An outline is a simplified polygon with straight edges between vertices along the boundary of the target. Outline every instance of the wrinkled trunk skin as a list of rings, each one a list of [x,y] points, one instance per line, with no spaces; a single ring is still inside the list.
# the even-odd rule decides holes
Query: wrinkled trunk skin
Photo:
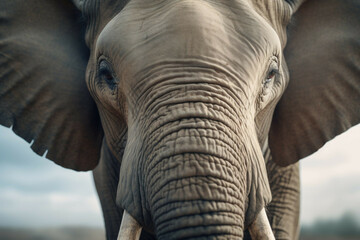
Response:
[[[213,119],[209,118],[200,118],[196,120],[191,118],[183,118],[166,123],[163,128],[170,132],[164,134],[161,130],[154,132],[150,141],[158,143],[152,147],[152,152],[144,166],[146,174],[145,180],[147,184],[146,191],[148,198],[150,211],[153,217],[156,231],[159,239],[181,239],[189,237],[220,236],[229,239],[242,236],[245,195],[245,183],[246,179],[245,164],[238,161],[238,146],[228,135],[234,131]],[[185,103],[178,111],[187,111],[191,105],[200,111],[202,103]]]
[[[177,124],[182,129],[166,136],[164,140],[167,144],[154,146],[153,160],[146,165],[147,174],[146,179],[150,210],[153,215],[156,233],[160,239],[182,239],[190,237],[197,238],[209,236],[220,236],[225,239],[230,239],[242,237],[245,195],[245,167],[237,162],[236,154],[232,147],[235,143],[226,143],[226,136],[223,140],[219,135],[225,134],[212,129],[219,127],[219,123],[208,120],[200,120],[205,125],[201,127],[194,126],[187,128],[188,119],[178,122],[170,123],[174,128]],[[163,151],[167,152],[166,156],[161,156]]]
[[[246,120],[235,105],[239,99],[234,99],[228,88],[220,88],[217,84],[208,82],[200,84],[197,78],[197,83],[175,84],[171,85],[156,86],[156,93],[147,94],[148,98],[137,113],[128,113],[134,116],[141,116],[135,122],[134,127],[129,126],[129,133],[128,146],[125,151],[118,194],[119,205],[125,209],[141,223],[145,229],[152,231],[157,235],[158,239],[210,238],[217,239],[237,239],[242,238],[245,218],[251,215],[250,220],[264,205],[263,199],[248,199],[249,195],[259,196],[258,192],[249,187],[252,183],[248,169],[251,162],[261,161],[254,150],[253,141],[255,135],[251,138]],[[251,169],[252,174],[260,169]],[[144,206],[139,211],[138,205]],[[163,100],[160,96],[165,92]],[[140,188],[140,194],[136,193]],[[249,215],[248,209],[252,209]]]

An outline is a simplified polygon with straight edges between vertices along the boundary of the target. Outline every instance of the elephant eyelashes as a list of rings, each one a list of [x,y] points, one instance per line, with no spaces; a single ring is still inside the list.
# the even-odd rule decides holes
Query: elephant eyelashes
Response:
[[[102,60],[99,65],[98,76],[99,81],[102,83],[106,83],[108,87],[112,90],[114,90],[117,84],[117,81],[109,64],[109,63],[106,62],[108,61]]]

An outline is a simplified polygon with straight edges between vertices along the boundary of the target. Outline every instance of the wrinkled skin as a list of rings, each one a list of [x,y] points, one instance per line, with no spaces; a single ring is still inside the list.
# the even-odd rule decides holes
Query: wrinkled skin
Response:
[[[33,140],[32,149],[41,156],[48,150],[46,157],[65,167],[77,170],[94,170],[94,177],[104,214],[108,239],[116,239],[124,209],[143,227],[142,239],[240,239],[249,237],[245,231],[256,218],[261,209],[266,208],[276,239],[296,239],[298,232],[299,194],[299,164],[289,165],[319,149],[324,143],[360,121],[360,110],[351,106],[360,101],[359,67],[358,54],[360,34],[350,23],[359,21],[359,4],[354,1],[331,0],[329,4],[320,1],[285,1],[233,0],[229,1],[201,0],[148,1],[142,0],[75,1],[86,24],[85,38],[87,49],[83,43],[83,30],[78,11],[70,2],[35,0],[2,0],[0,14],[3,20],[0,26],[0,72],[2,77],[0,88],[0,124],[13,128],[14,132],[29,142]],[[287,43],[287,27],[298,8],[297,24],[292,37]],[[282,98],[288,82],[290,86]]]
[[[134,0],[127,3],[125,8],[114,16],[99,33],[93,33],[90,58],[87,70],[87,82],[91,93],[96,100],[104,129],[106,141],[115,158],[121,160],[119,183],[117,188],[116,205],[128,211],[147,231],[156,233],[159,239],[195,237],[218,235],[224,238],[241,238],[244,230],[255,218],[257,214],[271,200],[264,162],[261,151],[275,104],[285,88],[287,75],[282,53],[281,35],[276,32],[284,29],[276,29],[257,13],[263,6],[250,6],[243,1],[221,3],[214,1],[169,1],[146,3]],[[127,126],[127,141],[123,156],[118,155],[123,142],[118,140],[124,130],[121,126]],[[285,19],[291,9],[287,6],[279,6],[277,19]]]
[[[218,230],[228,237],[241,237],[243,228],[253,221],[259,210],[267,204],[269,195],[263,157],[261,153],[274,106],[285,87],[287,74],[282,54],[283,29],[275,29],[255,12],[264,10],[262,5],[249,6],[244,2],[220,4],[215,2],[165,2],[146,5],[141,1],[130,1],[125,8],[108,23],[97,36],[88,67],[88,86],[97,102],[109,146],[116,158],[122,160],[122,166],[116,199],[116,203],[124,208],[152,233],[155,228],[158,235],[185,237],[192,232],[183,233],[183,228],[193,227],[200,236],[217,230],[198,230],[192,225],[197,221],[184,222],[184,213],[201,214],[214,211],[213,202],[225,202],[227,206],[217,206],[219,217],[224,218]],[[118,86],[112,92],[107,83],[95,78],[96,69],[102,58],[106,60],[111,76]],[[128,143],[123,157],[118,154],[121,133],[114,133],[123,118],[128,128]],[[280,7],[276,21],[284,20],[291,10],[285,5]],[[180,229],[167,228],[162,230],[162,223],[175,218],[183,223],[172,223]],[[213,225],[220,223],[218,218],[205,215],[203,225]],[[270,78],[271,82],[266,84],[266,79],[272,70],[279,70],[279,75]],[[164,187],[156,190],[154,195],[147,185]],[[159,160],[168,162],[161,168],[155,169]],[[152,152],[146,149],[162,153],[161,160]],[[126,182],[141,186],[133,190]],[[116,237],[118,225],[109,234]],[[175,199],[167,197],[162,204],[164,194],[171,194]],[[172,149],[175,143],[178,149],[167,153],[166,149]],[[198,192],[196,185],[209,190]],[[213,167],[200,162],[215,162]],[[247,189],[247,197],[242,196],[242,189]],[[211,181],[204,181],[203,176],[212,177]],[[168,201],[181,203],[168,206]],[[102,175],[95,172],[95,180]],[[256,183],[251,179],[260,179],[260,183]],[[105,201],[102,205],[106,208],[109,204]],[[136,165],[144,166],[139,169],[134,169]],[[235,175],[228,179],[230,171]],[[187,184],[196,184],[188,189]],[[194,208],[199,203],[202,209]],[[151,145],[155,141],[161,146]],[[155,200],[148,202],[142,198]],[[141,143],[136,139],[145,139]],[[98,187],[101,196],[102,187]],[[183,194],[184,199],[178,199]]]
[[[299,165],[297,164],[282,168],[273,163],[268,150],[264,156],[268,165],[266,165],[272,194],[272,200],[267,209],[268,214],[276,239],[297,239],[299,232],[299,218],[300,196],[299,173]],[[105,143],[103,146],[102,156],[99,165],[94,171],[94,178],[99,195],[103,211],[107,235],[108,239],[116,239],[121,222],[123,211],[116,206],[116,190],[118,182],[119,168],[119,163],[111,153]],[[141,239],[155,239],[155,237],[143,230]],[[246,230],[244,239],[251,239],[250,235]]]

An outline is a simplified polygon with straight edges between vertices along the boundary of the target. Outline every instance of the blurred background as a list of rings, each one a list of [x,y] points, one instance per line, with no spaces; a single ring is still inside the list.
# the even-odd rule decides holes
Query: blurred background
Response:
[[[49,161],[34,154],[27,143],[18,137],[9,129],[0,126],[0,239],[7,240],[15,239],[20,240],[26,239],[37,240],[45,239],[52,240],[89,239],[104,239],[103,220],[91,173],[80,173],[62,168]],[[331,240],[344,239],[360,239],[360,163],[358,154],[360,146],[360,124],[328,143],[319,151],[301,161],[301,189],[302,193],[301,204],[301,222],[302,230],[300,239],[308,240],[313,239],[327,239]]]

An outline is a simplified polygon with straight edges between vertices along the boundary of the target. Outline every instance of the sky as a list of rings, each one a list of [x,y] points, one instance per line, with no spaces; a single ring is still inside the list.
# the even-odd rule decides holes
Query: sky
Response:
[[[103,220],[91,173],[81,173],[65,169],[33,153],[28,143],[18,137],[9,129],[0,126],[0,226],[35,227],[76,226],[86,226],[103,227]],[[360,157],[356,155],[360,146],[360,124],[328,143],[316,153],[302,160],[300,164],[301,168],[301,224],[310,224],[318,219],[336,219],[346,212],[351,212],[360,220]]]

